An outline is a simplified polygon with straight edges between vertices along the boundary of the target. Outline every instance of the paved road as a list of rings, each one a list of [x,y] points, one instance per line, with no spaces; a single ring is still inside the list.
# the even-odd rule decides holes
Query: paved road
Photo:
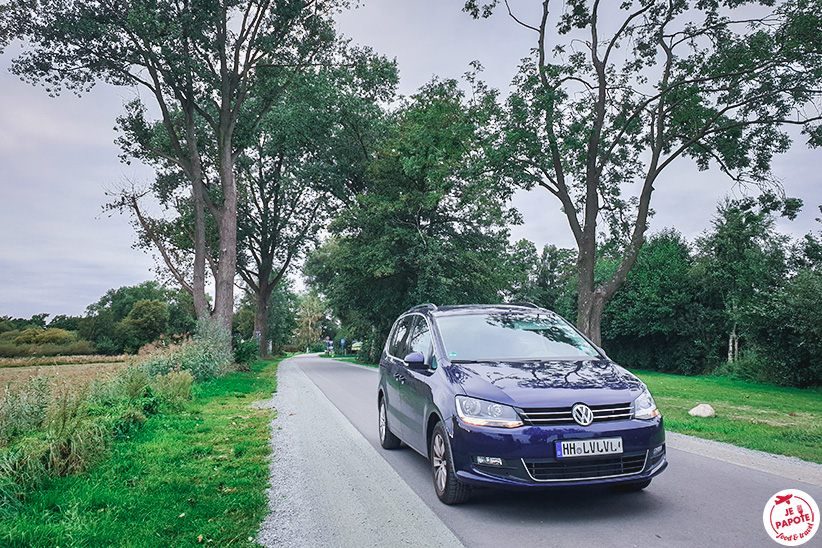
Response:
[[[764,504],[776,492],[789,488],[801,489],[822,503],[822,467],[798,467],[795,474],[778,459],[758,458],[758,463],[742,466],[690,452],[696,450],[684,442],[687,451],[671,448],[673,440],[669,439],[669,467],[645,492],[630,494],[617,494],[598,488],[565,489],[533,494],[476,489],[470,503],[452,508],[441,504],[434,494],[427,460],[408,448],[388,452],[378,447],[375,397],[378,380],[378,371],[315,357],[298,357],[281,363],[281,372],[292,370],[309,379],[352,425],[351,433],[356,438],[356,431],[396,473],[388,481],[403,481],[431,511],[416,518],[419,538],[424,538],[428,529],[439,532],[440,520],[464,546],[502,548],[510,546],[608,547],[778,547],[767,535],[761,522]],[[409,543],[408,529],[397,530],[398,536],[392,536],[393,525],[383,523],[382,542],[372,541],[372,545],[391,546]],[[807,546],[822,547],[822,536],[818,535]],[[734,452],[714,444],[722,458]],[[772,465],[776,474],[760,471]],[[321,425],[314,435],[323,436]],[[403,499],[401,504],[414,504]],[[706,449],[713,454],[710,443]]]

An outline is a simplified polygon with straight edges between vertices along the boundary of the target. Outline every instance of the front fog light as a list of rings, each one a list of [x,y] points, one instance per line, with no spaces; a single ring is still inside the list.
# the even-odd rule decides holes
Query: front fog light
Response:
[[[499,466],[503,466],[503,461],[501,458],[497,457],[477,456],[476,459],[477,464],[484,465]]]

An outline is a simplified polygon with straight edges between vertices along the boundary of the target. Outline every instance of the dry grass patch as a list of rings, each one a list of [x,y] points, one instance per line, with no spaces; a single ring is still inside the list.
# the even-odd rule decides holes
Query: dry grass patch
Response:
[[[111,374],[124,369],[129,364],[125,360],[116,362],[54,365],[40,365],[20,367],[0,367],[0,393],[3,388],[19,386],[26,382],[29,378],[48,377],[54,385],[67,383],[74,386],[85,385],[102,376]]]
[[[32,357],[20,358],[0,358],[0,369],[5,368],[56,365],[77,364],[93,364],[123,362],[129,359],[128,355],[111,356],[99,355],[77,355],[73,356]]]

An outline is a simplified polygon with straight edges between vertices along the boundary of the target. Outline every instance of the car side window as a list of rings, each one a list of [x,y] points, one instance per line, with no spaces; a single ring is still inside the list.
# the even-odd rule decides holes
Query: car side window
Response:
[[[413,317],[408,315],[400,320],[395,327],[389,347],[389,354],[402,360],[408,352],[406,352],[408,337]]]
[[[426,319],[419,316],[411,331],[408,346],[408,352],[421,352],[425,358],[425,364],[430,367],[432,364],[433,349],[430,328]]]

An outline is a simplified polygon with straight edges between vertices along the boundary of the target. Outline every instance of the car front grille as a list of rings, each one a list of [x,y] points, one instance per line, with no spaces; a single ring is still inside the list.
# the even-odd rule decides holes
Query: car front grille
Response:
[[[639,474],[644,469],[647,457],[647,452],[643,454],[614,457],[590,458],[575,460],[559,461],[523,460],[526,469],[533,480],[542,482],[577,481],[596,479],[615,478]]]
[[[558,425],[574,423],[571,407],[560,407],[558,408],[540,408],[522,409],[521,415],[525,423],[533,426]],[[594,405],[590,406],[594,416],[594,422],[599,422],[632,419],[632,407],[630,403],[620,403],[622,404],[602,405]]]

